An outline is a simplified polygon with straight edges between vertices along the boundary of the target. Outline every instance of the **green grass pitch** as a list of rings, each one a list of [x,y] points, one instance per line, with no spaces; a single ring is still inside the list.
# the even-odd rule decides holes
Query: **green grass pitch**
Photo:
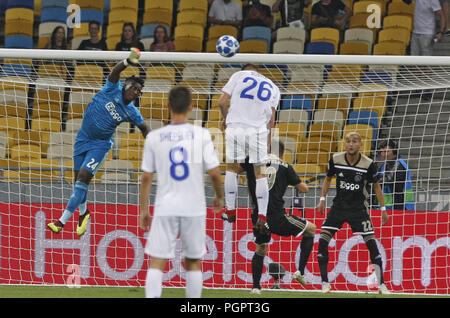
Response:
[[[132,287],[133,288],[121,287],[90,287],[70,288],[66,286],[16,286],[0,285],[0,298],[144,298],[144,288]],[[391,295],[379,295],[375,293],[352,293],[332,292],[328,294],[323,294],[319,292],[311,292],[280,290],[263,290],[261,295],[251,295],[247,289],[208,289],[203,289],[202,297],[207,298],[242,298],[250,299],[253,298],[406,298],[417,297],[421,298],[426,297],[445,297],[450,298],[450,295],[416,295],[395,293]],[[184,288],[163,288],[162,298],[181,298],[185,297]]]

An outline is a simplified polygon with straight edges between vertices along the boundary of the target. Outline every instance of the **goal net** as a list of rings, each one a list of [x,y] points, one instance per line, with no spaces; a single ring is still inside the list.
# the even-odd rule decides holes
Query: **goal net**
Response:
[[[320,227],[325,218],[314,211],[331,154],[344,150],[344,135],[356,131],[362,136],[362,153],[376,160],[380,170],[385,169],[382,180],[390,217],[389,223],[382,226],[378,203],[371,198],[370,211],[377,241],[383,260],[384,278],[389,289],[398,292],[450,294],[450,120],[450,59],[441,57],[414,57],[239,54],[229,59],[206,53],[163,53],[143,52],[139,66],[127,68],[121,75],[123,79],[134,74],[145,79],[143,93],[137,105],[147,124],[154,130],[165,125],[170,121],[167,106],[167,91],[174,85],[186,85],[192,89],[195,104],[188,120],[210,130],[221,162],[221,170],[225,171],[224,142],[221,113],[217,102],[223,86],[232,74],[249,61],[260,66],[259,71],[280,86],[282,97],[276,115],[274,136],[284,142],[286,149],[283,159],[292,165],[302,180],[309,184],[310,193],[300,195],[290,187],[284,196],[287,212],[306,218]],[[114,64],[127,56],[126,52],[94,52],[1,49],[0,71],[0,284],[39,284],[62,285],[143,286],[149,261],[143,251],[147,235],[139,228],[138,205],[141,154],[144,140],[138,129],[125,122],[115,132],[115,145],[89,186],[87,203],[92,215],[87,232],[80,239],[76,234],[77,211],[58,236],[46,230],[46,224],[60,217],[73,189],[73,145],[84,111],[101,87]],[[239,180],[237,223],[227,224],[209,210],[207,221],[207,253],[203,259],[203,286],[213,288],[252,288],[251,259],[255,250],[250,215],[252,207],[248,194],[245,174]],[[329,279],[335,291],[376,291],[376,280],[367,249],[361,237],[352,233],[347,224],[330,241]],[[280,280],[281,288],[296,290],[320,290],[321,283],[315,244],[306,271],[308,284],[304,287],[291,279],[297,268],[301,238],[272,236],[261,281],[263,288],[270,288],[274,283],[267,266],[274,261],[286,269]],[[164,275],[164,285],[178,287],[185,285],[184,265],[178,244],[176,257],[170,262]],[[392,173],[392,161],[385,159],[379,149],[388,140],[388,144],[408,166],[408,173]],[[327,208],[331,205],[337,186],[334,178],[327,199]],[[207,204],[212,205],[213,189],[206,179]],[[406,203],[399,208],[397,199],[399,195]],[[153,186],[151,198],[153,203],[155,190]]]

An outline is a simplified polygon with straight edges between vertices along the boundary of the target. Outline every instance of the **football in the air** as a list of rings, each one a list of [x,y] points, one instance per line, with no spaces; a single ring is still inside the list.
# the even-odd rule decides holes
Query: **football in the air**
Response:
[[[231,57],[235,55],[238,52],[239,48],[239,43],[233,36],[229,35],[222,35],[218,40],[216,44],[216,49],[219,54],[225,57]]]

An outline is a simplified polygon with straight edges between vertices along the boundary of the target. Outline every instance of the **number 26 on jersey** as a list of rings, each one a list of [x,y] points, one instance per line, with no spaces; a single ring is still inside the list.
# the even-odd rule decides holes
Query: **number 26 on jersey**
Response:
[[[269,82],[265,81],[258,82],[255,78],[251,77],[246,77],[243,79],[243,83],[248,85],[241,91],[240,97],[246,99],[252,99],[252,100],[256,98],[262,101],[267,101],[271,98],[272,94],[272,90],[273,86]]]

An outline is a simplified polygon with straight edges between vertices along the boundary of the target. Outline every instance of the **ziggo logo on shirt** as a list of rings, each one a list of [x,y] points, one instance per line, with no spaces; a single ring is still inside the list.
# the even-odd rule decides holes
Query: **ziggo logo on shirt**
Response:
[[[342,189],[351,190],[351,191],[360,189],[360,185],[358,184],[348,183],[344,181],[340,181],[340,188]]]
[[[108,111],[114,120],[119,121],[119,122],[122,121],[122,118],[116,110],[114,103],[110,102],[108,102],[105,106],[105,107]]]

